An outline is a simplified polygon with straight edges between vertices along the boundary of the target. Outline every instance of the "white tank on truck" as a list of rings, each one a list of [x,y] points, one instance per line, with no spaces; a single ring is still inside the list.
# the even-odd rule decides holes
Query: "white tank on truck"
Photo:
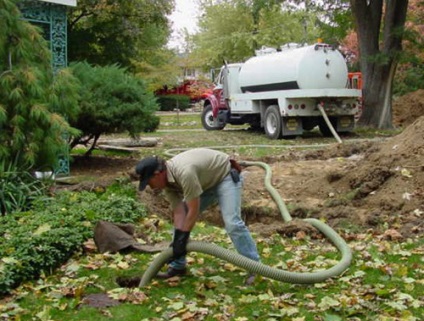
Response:
[[[313,46],[299,47],[292,45],[290,46],[283,46],[280,51],[271,51],[267,48],[256,51],[256,56],[249,59],[242,65],[239,75],[239,83],[242,92],[258,92],[278,90],[299,89],[345,88],[347,80],[348,70],[344,59],[340,52],[331,47],[326,47],[321,51],[319,45]]]
[[[272,139],[302,135],[304,130],[311,130],[318,125],[321,132],[326,136],[336,133],[348,132],[354,130],[354,117],[358,110],[359,100],[361,96],[361,90],[357,89],[347,88],[348,80],[348,71],[346,63],[340,52],[332,46],[327,44],[318,43],[313,45],[305,45],[289,44],[278,49],[264,48],[256,51],[256,56],[250,58],[243,63],[226,64],[222,67],[213,93],[205,99],[202,115],[202,124],[206,130],[216,130],[223,129],[227,123],[235,125],[247,123],[256,128],[263,128],[268,137]]]

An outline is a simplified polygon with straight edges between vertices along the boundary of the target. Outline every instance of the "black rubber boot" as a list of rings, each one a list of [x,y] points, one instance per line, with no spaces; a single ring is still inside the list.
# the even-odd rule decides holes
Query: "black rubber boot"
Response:
[[[166,272],[159,272],[156,277],[159,278],[163,279],[167,279],[171,278],[175,276],[183,276],[187,274],[187,270],[186,268],[182,269],[175,269],[171,267],[169,267]]]

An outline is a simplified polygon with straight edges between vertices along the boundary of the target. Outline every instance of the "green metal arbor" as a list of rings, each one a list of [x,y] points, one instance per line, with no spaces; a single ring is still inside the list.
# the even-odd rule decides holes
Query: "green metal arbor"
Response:
[[[53,1],[43,0],[24,0],[19,3],[20,10],[24,19],[40,27],[43,31],[45,39],[49,41],[52,54],[52,65],[54,72],[67,66],[67,16],[66,14],[68,6],[76,6],[76,0],[57,0]],[[59,164],[57,169],[55,169],[55,174],[61,174],[68,175],[70,171],[69,160],[69,149],[66,148],[61,155],[58,155],[59,159]],[[64,139],[66,139],[66,133],[64,133]]]

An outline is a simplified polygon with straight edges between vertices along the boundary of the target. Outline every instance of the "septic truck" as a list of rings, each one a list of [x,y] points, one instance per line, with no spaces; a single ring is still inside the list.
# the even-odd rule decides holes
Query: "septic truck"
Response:
[[[318,126],[324,136],[353,131],[355,124],[355,114],[357,114],[361,96],[361,90],[348,86],[348,71],[345,59],[335,47],[328,44],[318,43],[312,45],[287,44],[278,49],[272,48],[263,48],[256,51],[256,55],[241,63],[224,64],[219,73],[212,93],[208,95],[204,101],[201,117],[203,127],[207,130],[221,130],[228,124],[237,125],[250,124],[250,127],[263,130],[270,139],[288,138],[302,135],[304,131],[308,131]]]

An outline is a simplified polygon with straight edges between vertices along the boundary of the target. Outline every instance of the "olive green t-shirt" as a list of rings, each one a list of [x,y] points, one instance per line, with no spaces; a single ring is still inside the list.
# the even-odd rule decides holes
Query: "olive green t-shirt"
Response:
[[[181,153],[166,161],[168,184],[164,191],[167,198],[170,203],[172,208],[175,208],[182,200],[189,201],[200,196],[205,191],[215,186],[225,178],[229,173],[231,167],[229,162],[230,156],[222,152],[205,148],[196,148]]]

